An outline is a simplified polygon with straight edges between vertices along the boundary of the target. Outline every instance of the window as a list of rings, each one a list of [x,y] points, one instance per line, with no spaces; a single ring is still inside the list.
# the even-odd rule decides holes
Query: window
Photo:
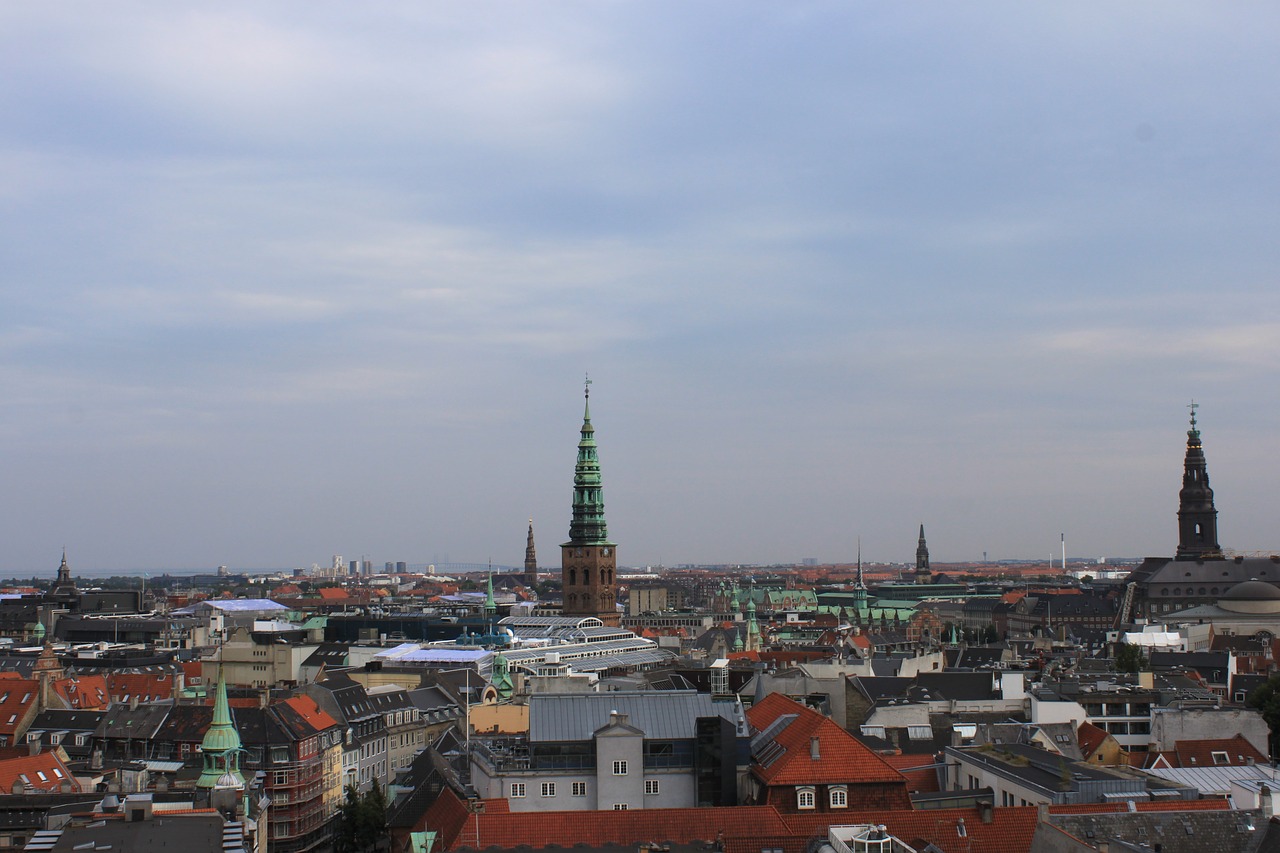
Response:
[[[622,776],[627,775],[627,771],[628,769],[626,760],[618,760],[613,762],[613,775],[618,776]]]
[[[613,810],[618,811],[623,811],[628,810],[628,804],[624,803],[614,803],[613,806]]]
[[[1228,753],[1224,751],[1212,751],[1211,754],[1212,760],[1214,765],[1229,765],[1230,761]]]
[[[525,797],[525,783],[511,783],[510,788],[510,797],[515,798],[521,798]]]
[[[839,785],[829,787],[829,804],[831,808],[847,808],[848,804],[847,791],[846,786]]]
[[[543,782],[541,785],[541,797],[554,797],[556,794],[556,786],[554,782]]]
[[[815,788],[811,786],[807,786],[797,788],[797,808],[802,809],[813,809],[816,807],[815,796]]]
[[[586,797],[586,782],[574,782],[572,785],[572,795],[576,797]]]
[[[647,795],[655,795],[659,794],[660,787],[659,780],[655,779],[647,779],[644,784],[645,788],[644,793]]]

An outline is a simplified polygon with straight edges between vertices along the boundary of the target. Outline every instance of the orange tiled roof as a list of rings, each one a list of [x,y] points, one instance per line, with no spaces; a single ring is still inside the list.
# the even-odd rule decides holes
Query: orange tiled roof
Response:
[[[172,673],[112,672],[107,675],[108,690],[112,699],[118,701],[128,701],[136,698],[143,703],[167,700],[173,698],[174,688],[174,681]]]
[[[505,800],[486,800],[483,814],[472,814],[451,789],[445,789],[423,816],[420,822],[436,830],[443,852],[476,845],[477,832],[482,847],[495,846],[510,849],[521,845],[534,848],[614,845],[625,846],[656,840],[684,843],[722,841],[724,853],[758,853],[762,845],[784,849],[785,853],[803,853],[811,836],[825,833],[828,826],[864,823],[885,825],[889,832],[918,849],[932,842],[942,849],[956,849],[962,839],[967,853],[1027,853],[1038,821],[1035,807],[993,809],[990,823],[983,823],[978,808],[952,809],[865,811],[783,814],[771,806],[752,806],[614,811],[510,812]]]
[[[328,601],[346,600],[350,597],[347,591],[340,587],[321,587],[318,591],[321,598]]]
[[[59,758],[56,750],[37,754],[10,758],[0,760],[0,791],[7,794],[14,790],[15,783],[22,783],[24,788],[28,787],[37,792],[59,792],[64,781],[71,782],[71,793],[78,793],[82,790],[68,768]]]
[[[1083,755],[1087,757],[1092,755],[1102,744],[1108,736],[1108,732],[1092,723],[1084,722],[1077,729],[1077,739]]]
[[[334,719],[318,706],[314,699],[304,695],[285,700],[285,704],[289,705],[294,710],[309,724],[319,732],[339,725]]]
[[[761,732],[782,715],[795,714],[797,718],[775,735],[774,742],[783,748],[784,752],[767,766],[755,765],[753,771],[767,786],[841,783],[906,785],[905,777],[869,748],[828,718],[779,693],[772,693],[748,710],[749,722]],[[811,738],[818,738],[818,758],[811,757]]]
[[[909,754],[898,754],[896,755],[880,755],[879,757],[905,777],[908,781],[908,790],[912,793],[931,793],[940,791],[937,770],[929,765],[936,763],[933,755]],[[914,769],[927,767],[929,769]]]
[[[38,699],[39,685],[36,680],[13,677],[6,677],[0,684],[0,735],[5,735],[12,743],[27,713],[33,708]],[[16,673],[0,673],[0,675],[16,676]]]
[[[1242,766],[1248,764],[1251,759],[1254,764],[1264,764],[1269,760],[1242,735],[1238,733],[1234,737],[1219,739],[1180,740],[1175,742],[1174,749],[1179,766],[1183,768],[1223,766]],[[1213,756],[1213,752],[1226,753],[1226,762],[1216,761]]]
[[[110,704],[110,697],[106,677],[100,673],[81,676],[64,678],[55,681],[50,685],[52,690],[64,700],[70,708],[82,710],[106,710]]]

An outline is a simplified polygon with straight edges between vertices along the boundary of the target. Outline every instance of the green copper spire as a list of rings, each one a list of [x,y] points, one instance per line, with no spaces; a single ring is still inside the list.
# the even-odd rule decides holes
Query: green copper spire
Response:
[[[486,618],[492,618],[496,613],[496,603],[494,598],[492,565],[490,565],[488,573],[486,598],[484,608]]]
[[[591,423],[589,409],[589,386],[591,382],[588,378],[584,385],[586,401],[575,470],[571,525],[568,544],[579,545],[597,545],[614,544],[609,542],[604,512],[602,481],[594,436],[594,429]]]
[[[213,720],[202,741],[203,769],[196,788],[209,789],[228,786],[233,783],[241,787],[246,784],[239,768],[239,757],[242,747],[241,741],[230,715],[224,674],[220,665],[214,707]]]

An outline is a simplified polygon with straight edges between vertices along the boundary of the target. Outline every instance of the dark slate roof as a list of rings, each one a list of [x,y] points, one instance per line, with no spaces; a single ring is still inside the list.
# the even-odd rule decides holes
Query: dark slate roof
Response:
[[[1260,810],[1234,810],[1212,811],[1195,811],[1094,813],[1074,815],[1050,814],[1050,824],[1095,847],[1101,841],[1109,841],[1113,851],[1151,851],[1158,845],[1164,853],[1258,853],[1271,828]]]
[[[917,701],[937,701],[941,700],[964,701],[983,701],[992,699],[995,695],[993,687],[993,678],[990,672],[950,672],[934,673],[920,673],[916,679],[916,685],[910,692],[910,697]]]
[[[203,705],[175,705],[164,722],[156,733],[155,740],[163,742],[181,743],[185,742],[190,743],[201,741],[212,722],[213,707]]]
[[[894,698],[905,698],[908,690],[914,682],[913,678],[899,677],[884,677],[878,676],[870,677],[856,676],[855,681],[861,691],[873,702],[883,699]]]
[[[38,714],[31,724],[30,729],[54,731],[95,732],[107,712],[103,711],[71,710],[51,709]]]
[[[327,669],[348,666],[350,644],[338,643],[322,643],[301,665],[308,667],[318,667],[323,666]]]
[[[107,738],[152,739],[174,706],[166,704],[146,704],[133,708],[119,703],[107,711],[96,732],[96,736]]]

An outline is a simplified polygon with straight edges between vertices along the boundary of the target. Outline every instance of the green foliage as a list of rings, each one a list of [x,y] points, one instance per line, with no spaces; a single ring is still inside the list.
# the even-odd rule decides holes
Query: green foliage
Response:
[[[345,788],[345,800],[339,809],[334,846],[336,853],[370,853],[384,848],[388,838],[387,825],[388,801],[385,792],[375,779],[370,790],[362,796],[352,784]]]
[[[1246,706],[1258,710],[1260,714],[1268,725],[1271,733],[1272,754],[1276,754],[1277,749],[1280,745],[1280,674],[1270,676],[1268,681],[1251,692],[1246,699]]]
[[[1145,670],[1149,665],[1149,660],[1143,653],[1141,647],[1124,643],[1119,646],[1115,658],[1115,665],[1118,672],[1136,673]]]

